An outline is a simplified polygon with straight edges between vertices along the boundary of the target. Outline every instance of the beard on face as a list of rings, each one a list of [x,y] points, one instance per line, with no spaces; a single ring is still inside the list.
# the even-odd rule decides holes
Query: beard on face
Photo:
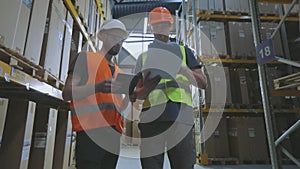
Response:
[[[160,34],[156,34],[155,32],[154,36],[156,40],[157,39],[161,41],[167,42],[169,40],[169,36],[168,35]]]
[[[121,46],[118,42],[117,44],[116,44],[112,46],[106,46],[106,50],[108,48],[109,49],[107,53],[114,56],[115,55],[116,55],[120,52]]]

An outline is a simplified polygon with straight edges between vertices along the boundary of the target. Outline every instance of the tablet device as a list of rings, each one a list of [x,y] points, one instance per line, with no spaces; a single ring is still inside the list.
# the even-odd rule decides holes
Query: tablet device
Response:
[[[129,73],[118,73],[116,79],[115,77],[115,81],[121,84],[122,88],[118,89],[116,89],[112,90],[112,93],[121,94],[128,94],[129,88],[130,83],[135,76],[135,74]]]
[[[150,71],[151,73],[150,78],[154,77],[159,74],[161,78],[166,79],[175,79],[180,69],[182,62],[182,60],[172,52],[160,49],[149,49],[147,53],[147,58],[146,58],[142,68],[142,72]]]

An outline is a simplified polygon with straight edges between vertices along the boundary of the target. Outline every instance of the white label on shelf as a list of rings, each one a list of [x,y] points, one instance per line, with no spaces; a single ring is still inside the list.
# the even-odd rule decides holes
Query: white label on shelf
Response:
[[[3,71],[2,67],[0,67],[0,75],[2,75]]]

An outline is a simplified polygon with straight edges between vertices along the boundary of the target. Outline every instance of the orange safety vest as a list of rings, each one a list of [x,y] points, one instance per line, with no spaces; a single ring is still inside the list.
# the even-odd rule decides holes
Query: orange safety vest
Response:
[[[92,129],[104,127],[109,126],[115,126],[118,131],[122,133],[123,126],[124,124],[122,116],[120,114],[120,107],[122,103],[122,96],[115,94],[99,93],[95,93],[84,98],[80,100],[72,100],[70,105],[72,114],[72,125],[73,131],[79,131]],[[88,77],[86,84],[94,84],[98,82],[102,81],[108,78],[112,78],[112,74],[107,61],[100,53],[88,52],[86,54],[87,59]],[[115,64],[115,71],[114,75],[116,76],[121,71]]]

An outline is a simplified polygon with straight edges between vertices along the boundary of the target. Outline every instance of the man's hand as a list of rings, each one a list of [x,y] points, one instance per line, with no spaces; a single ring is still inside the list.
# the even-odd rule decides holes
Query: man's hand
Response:
[[[144,78],[139,80],[134,91],[132,95],[130,95],[130,99],[132,102],[136,100],[137,99],[143,100],[144,99],[148,96],[153,89],[155,89],[155,88],[161,79],[162,78],[158,75],[152,78],[150,78],[150,74],[152,74],[148,71],[147,73],[146,71]]]
[[[112,79],[108,78],[110,79],[106,79],[102,81],[95,84],[95,91],[98,92],[107,93],[111,93],[112,83]]]

